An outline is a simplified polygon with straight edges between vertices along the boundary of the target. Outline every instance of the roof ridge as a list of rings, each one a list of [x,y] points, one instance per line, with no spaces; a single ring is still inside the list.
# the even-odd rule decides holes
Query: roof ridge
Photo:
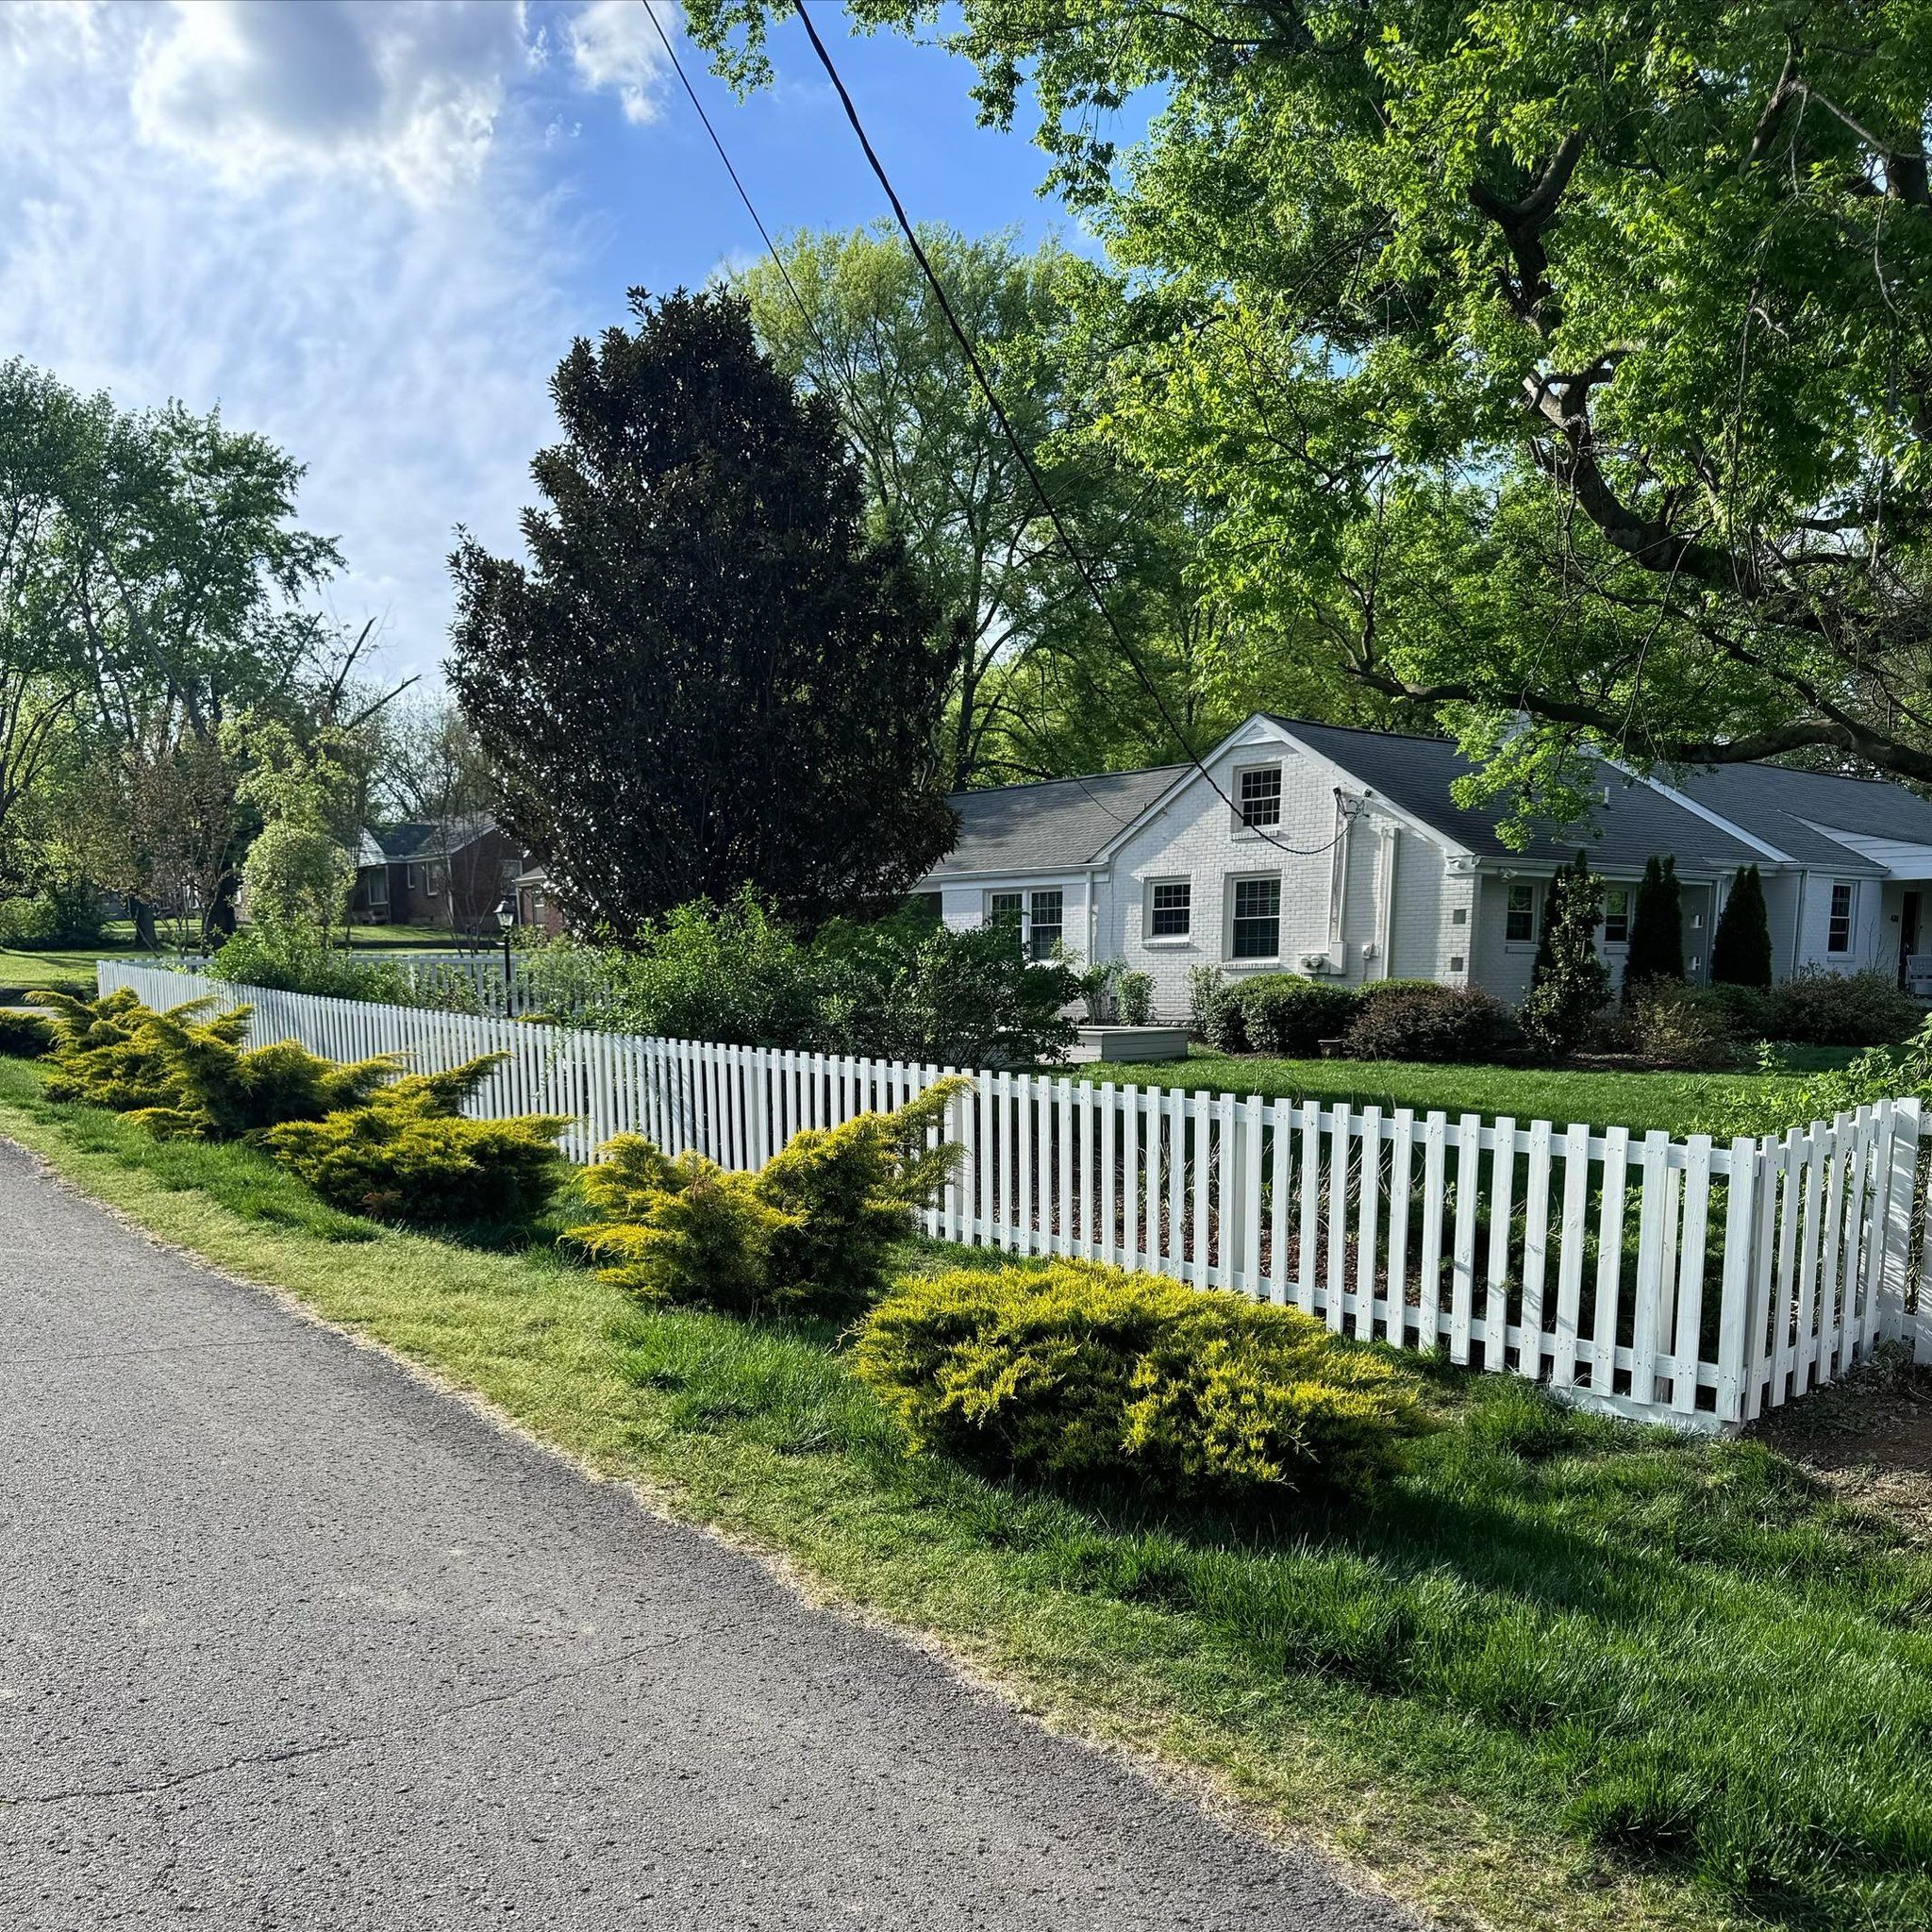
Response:
[[[1002,785],[966,788],[950,791],[945,795],[950,799],[982,797],[1008,791],[1035,790],[1057,785],[1082,785],[1100,780],[1144,776],[1192,768],[1183,760],[1169,764],[1063,775],[1059,777],[1012,781]]]

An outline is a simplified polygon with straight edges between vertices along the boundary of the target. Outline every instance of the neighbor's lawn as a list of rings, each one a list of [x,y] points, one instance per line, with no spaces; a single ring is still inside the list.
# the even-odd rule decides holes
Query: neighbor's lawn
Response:
[[[1679,1133],[1696,1130],[1728,1101],[1761,1094],[1777,1076],[1748,1074],[1641,1073],[1329,1059],[1280,1059],[1224,1055],[1197,1047],[1186,1061],[1079,1067],[1074,1076],[1292,1099],[1461,1112],[1550,1120],[1561,1127],[1574,1122]],[[1786,1050],[1793,1064],[1808,1068],[1845,1064],[1853,1050],[1793,1048]]]
[[[0,1128],[154,1231],[242,1275],[275,1285],[471,1391],[599,1472],[636,1480],[665,1507],[785,1557],[807,1587],[926,1632],[1056,1722],[1208,1772],[1293,1831],[1346,1854],[1454,1923],[1515,1927],[1779,1925],[1856,1928],[1932,1924],[1932,1800],[1924,1773],[1932,1722],[1932,1559],[1886,1524],[1837,1506],[1760,1444],[1691,1441],[1567,1414],[1511,1379],[1443,1380],[1436,1397],[1445,1422],[1378,1506],[1267,1525],[1005,1487],[906,1453],[828,1332],[641,1308],[549,1252],[486,1252],[334,1214],[249,1150],[158,1143],[111,1114],[46,1104],[32,1067],[0,1060]]]

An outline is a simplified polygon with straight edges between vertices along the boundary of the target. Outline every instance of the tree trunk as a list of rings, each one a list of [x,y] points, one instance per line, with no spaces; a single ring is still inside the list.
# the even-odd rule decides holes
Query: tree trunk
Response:
[[[154,907],[145,900],[131,896],[128,903],[134,924],[136,942],[141,949],[153,953],[159,949]]]
[[[202,935],[205,949],[212,951],[236,931],[235,894],[239,886],[239,877],[232,872],[225,874],[218,886],[212,902],[203,909]]]

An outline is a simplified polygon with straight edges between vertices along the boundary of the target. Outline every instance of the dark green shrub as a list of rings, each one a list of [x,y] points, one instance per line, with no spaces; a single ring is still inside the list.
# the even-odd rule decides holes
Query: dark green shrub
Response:
[[[1770,1039],[1774,1025],[1774,1004],[1769,986],[1736,982],[1714,983],[1703,991],[1707,1001],[1724,1014],[1734,1035],[1741,1041]]]
[[[529,1115],[505,1120],[475,1120],[453,1110],[492,1070],[502,1056],[486,1056],[443,1074],[406,1076],[375,1091],[363,1103],[314,1120],[288,1121],[268,1130],[262,1140],[271,1156],[334,1207],[377,1218],[441,1225],[499,1225],[522,1223],[541,1210],[556,1187],[560,1166],[554,1141],[568,1122],[561,1116]]]
[[[1242,1054],[1251,1050],[1245,1006],[1241,997],[1244,988],[1239,984],[1215,984],[1211,990],[1203,985],[1196,1005],[1202,1030],[1201,1037],[1216,1051],[1227,1054]]]
[[[1796,1043],[1848,1046],[1872,1046],[1897,1043],[1915,1032],[1924,1011],[1884,974],[1867,972],[1845,975],[1809,970],[1777,985],[1771,991],[1770,1035],[1773,1039]]]
[[[941,1082],[895,1112],[863,1114],[835,1128],[801,1131],[755,1176],[726,1173],[693,1155],[669,1158],[641,1136],[618,1137],[585,1176],[585,1193],[598,1218],[567,1235],[599,1261],[603,1277],[646,1300],[704,1303],[739,1313],[846,1314],[869,1302],[884,1285],[892,1251],[913,1231],[915,1211],[934,1204],[957,1162],[958,1146],[940,1140],[947,1106],[962,1082]]]
[[[1506,1007],[1478,989],[1422,984],[1379,991],[1373,999],[1362,1002],[1343,1039],[1342,1052],[1353,1058],[1451,1062],[1489,1060],[1521,1048],[1524,1036]]]
[[[54,1044],[53,1025],[44,1016],[0,1008],[0,1057],[25,1058],[38,1058],[49,1052]]]
[[[1119,975],[1115,986],[1120,1024],[1141,1027],[1151,1023],[1153,978],[1151,974],[1141,971],[1124,971]]]
[[[1202,1041],[1210,1041],[1216,1009],[1225,984],[1224,973],[1219,965],[1198,964],[1189,968],[1187,974],[1189,1010],[1188,1029],[1191,1039]]]
[[[1229,996],[1240,1004],[1245,1036],[1252,1051],[1291,1058],[1306,1058],[1318,1053],[1322,1040],[1344,1034],[1357,1010],[1357,995],[1346,987],[1290,974],[1268,974],[1252,978],[1230,989]]]
[[[105,928],[99,893],[91,883],[75,880],[48,882],[30,894],[0,900],[0,946],[26,949],[38,947],[78,947],[96,943]]]
[[[1522,1026],[1535,1043],[1548,1053],[1570,1053],[1585,1039],[1594,1016],[1609,1003],[1611,975],[1596,949],[1595,938],[1603,890],[1580,850],[1574,863],[1554,875],[1546,896],[1543,924],[1532,981],[1520,1013]]]
[[[1682,940],[1681,889],[1675,874],[1674,855],[1660,860],[1655,855],[1646,861],[1645,873],[1635,895],[1623,985],[1624,995],[1654,979],[1684,980],[1685,974]]]
[[[291,991],[325,997],[355,998],[391,1004],[449,1006],[457,1003],[445,988],[433,1002],[425,997],[403,968],[394,961],[360,958],[332,944],[318,927],[293,924],[272,925],[257,923],[239,928],[215,953],[207,969],[208,975],[231,984]]]
[[[1338,1338],[1300,1311],[1108,1268],[1063,1261],[1044,1271],[972,1266],[907,1281],[874,1310],[858,1335],[854,1365],[921,1449],[941,1450],[996,1472],[1079,1480],[1118,1479],[1172,1495],[1277,1493],[1365,1487],[1389,1469],[1398,1441],[1424,1426],[1415,1382],[1385,1360]]]
[[[1711,982],[1753,989],[1769,989],[1773,982],[1774,950],[1759,867],[1754,863],[1739,870],[1714,932],[1710,961]]]

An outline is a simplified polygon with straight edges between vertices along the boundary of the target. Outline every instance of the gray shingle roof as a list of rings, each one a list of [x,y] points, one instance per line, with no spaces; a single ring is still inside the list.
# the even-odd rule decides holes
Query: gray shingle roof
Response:
[[[493,821],[488,816],[478,814],[447,822],[409,822],[366,829],[358,857],[358,865],[432,860],[461,848],[494,830]]]
[[[961,820],[958,840],[934,871],[934,876],[980,872],[1011,873],[1075,869],[1090,862],[1107,843],[1152,805],[1186,768],[1179,765],[953,793],[949,800]]]
[[[1932,845],[1932,802],[1891,781],[1790,770],[1760,764],[1743,764],[1696,772],[1675,781],[1675,788],[1796,858],[1855,871],[1863,863],[1843,845],[1810,828],[1815,824],[1873,838]]]
[[[1581,847],[1595,868],[1641,870],[1650,856],[1675,855],[1680,871],[1728,870],[1761,859],[1762,855],[1735,836],[1609,767],[1598,767],[1609,799],[1595,809],[1590,822],[1536,837],[1522,850],[1507,845],[1497,835],[1498,813],[1492,808],[1465,808],[1455,804],[1450,786],[1474,767],[1450,741],[1277,718],[1274,721],[1404,810],[1480,856],[1548,862],[1567,860]],[[1842,858],[1845,848],[1831,848]]]

